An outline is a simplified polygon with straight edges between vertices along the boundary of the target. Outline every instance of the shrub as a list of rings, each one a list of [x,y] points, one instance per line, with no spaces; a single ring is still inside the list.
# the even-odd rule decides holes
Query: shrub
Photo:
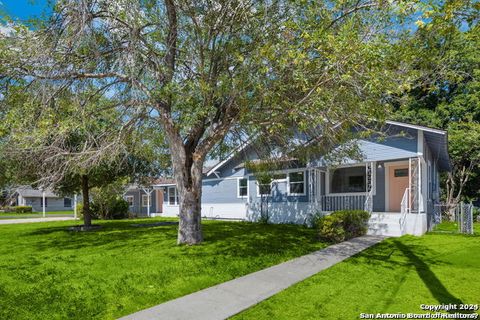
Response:
[[[129,205],[127,201],[122,198],[118,198],[109,205],[111,205],[110,209],[111,211],[110,215],[112,219],[123,219],[128,218],[129,214]]]
[[[309,228],[318,229],[319,223],[323,217],[325,215],[321,212],[317,212],[309,215],[305,218],[304,225],[305,226]]]
[[[129,206],[127,201],[119,197],[114,198],[106,199],[99,200],[101,199],[96,199],[91,202],[91,206],[92,216],[96,219],[121,219],[128,218],[128,214]]]
[[[345,240],[345,231],[343,227],[343,221],[338,217],[333,215],[324,216],[318,219],[317,226],[319,233],[321,239],[331,242],[340,242]]]
[[[105,186],[92,188],[90,193],[91,199],[91,206],[92,217],[95,219],[123,219],[129,217],[129,206],[127,201],[123,199],[121,195],[125,193],[125,181],[120,180]]]
[[[83,205],[82,203],[78,203],[76,206],[77,213],[77,217],[80,219],[83,219]]]
[[[343,226],[345,233],[346,239],[350,239],[355,237],[362,236],[366,234],[368,230],[368,223],[370,216],[368,212],[361,210],[345,210],[343,211],[339,211],[335,214],[341,215],[343,220]]]
[[[18,206],[14,207],[15,214],[16,213],[31,213],[32,211],[32,206]]]
[[[472,208],[473,220],[475,222],[480,222],[480,208],[474,207]]]
[[[371,215],[367,212],[362,210],[343,210],[334,212],[330,215],[321,217],[317,220],[317,227],[321,238],[327,241],[335,242],[339,242],[367,234],[368,228],[368,221]]]

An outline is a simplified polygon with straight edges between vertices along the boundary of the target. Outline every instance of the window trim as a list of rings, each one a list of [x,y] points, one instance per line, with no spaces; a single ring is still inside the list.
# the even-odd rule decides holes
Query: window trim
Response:
[[[270,193],[266,194],[260,194],[260,185],[269,185],[267,184],[260,184],[257,179],[256,184],[257,197],[266,197],[264,196],[270,197],[272,196],[273,186],[274,181],[276,181],[277,180],[272,180],[270,183]]]
[[[173,207],[174,206],[179,206],[178,199],[178,194],[176,186],[170,186],[166,187],[167,194],[167,198],[166,205],[169,206]],[[171,204],[170,201],[170,189],[173,189],[174,191],[174,204]]]
[[[146,199],[150,198],[150,208],[152,205],[152,203],[150,195],[146,194],[142,194],[141,197],[141,205],[143,208],[147,208],[148,206],[148,199],[146,203],[144,203],[144,199],[146,198]]]
[[[288,176],[289,172],[280,171],[276,171],[271,173],[273,174],[271,175],[285,175],[285,178],[277,179],[272,179],[270,183],[270,193],[261,195],[260,192],[260,185],[268,185],[266,184],[260,184],[259,185],[258,180],[255,180],[257,195],[257,197],[268,196],[268,197],[272,196],[273,187],[274,183],[280,183],[284,182],[288,184]]]
[[[237,198],[244,199],[248,198],[250,194],[249,181],[248,177],[238,177],[237,180]],[[246,188],[247,190],[247,194],[243,196],[241,195],[240,194],[240,181],[242,180],[246,180],[247,182]]]
[[[331,192],[331,187],[330,178],[334,169],[339,169],[355,167],[361,167],[366,171],[368,163],[357,163],[349,165],[342,165],[334,167],[328,167],[327,170],[325,178],[326,190],[325,195],[340,196],[351,196],[364,195],[368,192],[347,192],[337,193]],[[376,166],[377,162],[375,160],[373,167],[372,177],[373,183],[373,195],[376,195],[376,170],[377,170]]]
[[[306,175],[306,170],[301,170],[297,171],[287,172],[287,195],[290,196],[305,196],[307,191],[306,188],[307,184],[306,179],[307,173]],[[303,183],[304,187],[303,188],[303,193],[292,193],[290,189],[290,185],[291,183],[298,184]],[[293,173],[303,173],[303,182],[290,182],[290,174],[292,174]]]
[[[134,196],[132,195],[129,195],[125,196],[125,201],[127,201],[129,205],[129,207],[133,207],[134,205]],[[131,205],[129,200],[129,199],[131,199]]]

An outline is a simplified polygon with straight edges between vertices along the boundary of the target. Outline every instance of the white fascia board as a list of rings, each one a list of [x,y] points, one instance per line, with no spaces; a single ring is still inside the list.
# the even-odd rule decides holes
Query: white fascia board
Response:
[[[447,132],[443,130],[431,128],[423,126],[411,124],[400,122],[387,120],[386,122],[387,124],[400,126],[410,128],[424,131],[445,135]]]

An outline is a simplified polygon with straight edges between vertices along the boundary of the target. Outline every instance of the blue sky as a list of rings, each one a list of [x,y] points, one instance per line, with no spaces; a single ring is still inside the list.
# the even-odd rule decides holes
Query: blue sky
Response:
[[[34,17],[38,17],[48,9],[48,0],[0,0],[0,12],[5,12],[10,18],[15,19],[25,20]]]

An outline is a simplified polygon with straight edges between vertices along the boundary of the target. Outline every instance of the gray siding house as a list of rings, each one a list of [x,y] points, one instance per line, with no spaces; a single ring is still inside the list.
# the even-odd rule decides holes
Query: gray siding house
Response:
[[[164,178],[155,180],[150,186],[145,187],[136,185],[129,185],[124,195],[124,199],[129,203],[129,212],[137,217],[158,216],[162,215],[164,206],[164,196],[166,185],[175,185],[172,179],[162,179]]]
[[[43,212],[43,191],[41,190],[32,188],[28,186],[24,186],[16,189],[14,197],[16,200],[16,205],[21,206],[32,206],[32,210],[35,212]],[[73,209],[74,204],[73,197],[62,197],[47,189],[45,192],[45,208],[47,212],[56,211],[69,211]]]
[[[372,213],[369,233],[397,236],[405,234],[423,234],[434,225],[438,216],[437,207],[440,193],[439,180],[440,172],[450,170],[446,131],[394,121],[387,121],[382,135],[373,135],[369,138],[356,140],[362,160],[343,159],[342,163],[333,165],[320,156],[303,165],[293,164],[288,168],[274,172],[272,180],[267,184],[260,184],[257,180],[255,174],[245,167],[245,161],[260,161],[255,149],[247,144],[231,153],[225,160],[219,162],[204,174],[202,198],[202,216],[209,218],[238,219],[253,221],[257,220],[262,216],[268,216],[269,221],[276,223],[305,223],[316,213],[328,214],[333,211],[345,209],[362,209]],[[163,191],[164,204],[161,212],[161,216],[177,216],[179,208],[176,188],[173,182],[156,184],[154,188]]]

